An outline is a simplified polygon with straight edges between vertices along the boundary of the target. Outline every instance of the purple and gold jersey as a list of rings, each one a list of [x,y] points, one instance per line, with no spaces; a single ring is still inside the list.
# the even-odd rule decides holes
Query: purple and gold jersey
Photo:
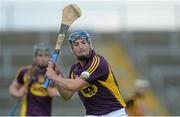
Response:
[[[75,64],[71,67],[70,74],[70,78],[74,79],[79,77],[83,71],[87,71],[91,74],[90,75],[88,79],[83,79],[89,83],[89,85],[84,87],[78,91],[79,96],[83,103],[86,109],[86,114],[89,115],[103,115],[111,112],[125,107],[126,105],[121,95],[116,81],[112,71],[107,62],[102,56],[98,55],[92,50],[91,53],[91,57],[87,62],[83,68],[80,64],[80,63]]]
[[[45,78],[44,79],[45,73],[45,71],[43,71],[36,67],[37,68],[31,66],[27,66],[19,70],[19,71],[16,77],[17,82],[21,85],[26,86],[28,93],[27,91],[27,95],[24,96],[23,99],[21,107],[20,114],[22,116],[50,116],[51,114],[51,102],[52,98],[48,96],[48,94],[46,90],[42,88],[41,89],[41,84],[44,82]]]

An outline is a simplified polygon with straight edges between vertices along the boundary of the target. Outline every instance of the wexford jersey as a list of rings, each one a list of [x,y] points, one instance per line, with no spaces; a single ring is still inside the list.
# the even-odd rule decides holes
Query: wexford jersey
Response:
[[[18,75],[17,73],[16,79],[18,83],[18,84],[23,85],[27,88],[28,92],[27,91],[27,95],[24,96],[23,99],[21,107],[20,115],[23,116],[50,116],[51,112],[51,102],[52,98],[48,96],[48,94],[46,90],[41,87],[41,85],[44,81],[44,79],[45,71],[43,71],[34,66],[35,67],[29,66],[28,66],[19,70]]]
[[[91,53],[91,57],[87,62],[83,68],[80,64],[80,63],[75,64],[71,67],[70,74],[70,78],[74,79],[79,77],[83,71],[88,71],[90,74],[89,78],[84,80],[89,83],[89,85],[84,87],[78,91],[79,96],[83,103],[86,109],[86,114],[89,115],[103,115],[109,113],[113,111],[118,110],[126,106],[126,105],[121,95],[115,78],[107,62],[102,56],[98,55],[92,50]]]

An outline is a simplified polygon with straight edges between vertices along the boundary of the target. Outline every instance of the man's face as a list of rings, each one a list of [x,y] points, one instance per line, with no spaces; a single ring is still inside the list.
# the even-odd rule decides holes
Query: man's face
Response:
[[[145,87],[137,87],[136,90],[136,94],[138,94],[138,96],[142,96],[141,97],[145,95],[147,88]]]
[[[85,56],[89,55],[90,50],[91,46],[86,40],[87,39],[79,39],[75,40],[72,44],[72,49],[73,53],[77,56]]]
[[[49,56],[48,52],[44,52],[38,51],[36,56],[35,59],[35,63],[39,66],[43,66],[41,67],[46,66],[47,66],[49,59],[50,59]]]

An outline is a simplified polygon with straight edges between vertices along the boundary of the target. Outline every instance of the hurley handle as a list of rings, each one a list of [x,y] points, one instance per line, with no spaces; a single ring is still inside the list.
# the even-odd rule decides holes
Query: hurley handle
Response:
[[[57,61],[59,57],[59,50],[55,50],[52,56],[52,61],[54,65]],[[47,75],[45,75],[45,81],[43,85],[41,86],[46,89],[47,89],[50,83],[51,81],[52,83],[52,81],[48,79]]]

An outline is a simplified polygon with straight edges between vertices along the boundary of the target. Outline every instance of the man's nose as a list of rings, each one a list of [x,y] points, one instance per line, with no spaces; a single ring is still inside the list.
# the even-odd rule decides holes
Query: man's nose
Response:
[[[84,47],[83,46],[80,42],[79,47],[80,49]]]

